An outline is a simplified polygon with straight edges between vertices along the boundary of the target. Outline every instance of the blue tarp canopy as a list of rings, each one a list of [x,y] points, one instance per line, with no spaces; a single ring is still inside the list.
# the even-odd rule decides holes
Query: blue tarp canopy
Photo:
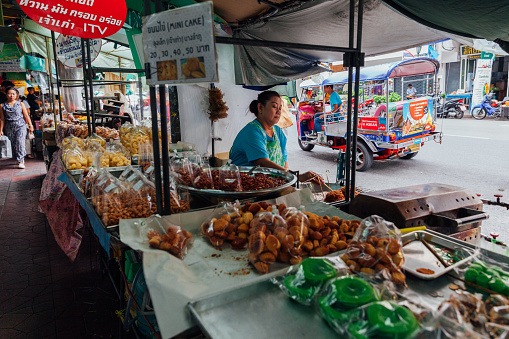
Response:
[[[420,57],[407,60],[361,68],[360,77],[360,82],[381,80],[385,80],[390,78],[425,74],[436,73],[439,68],[439,62],[435,59],[428,57]],[[348,82],[348,71],[345,71],[334,74],[322,82],[322,85],[344,84]],[[354,69],[352,81],[355,81],[355,69]]]

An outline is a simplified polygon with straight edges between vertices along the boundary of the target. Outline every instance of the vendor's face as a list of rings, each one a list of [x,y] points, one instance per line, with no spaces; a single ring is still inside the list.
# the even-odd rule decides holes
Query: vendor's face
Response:
[[[326,86],[324,88],[324,92],[328,94],[331,94],[333,90],[332,91],[332,87]]]
[[[258,108],[259,112],[258,117],[264,121],[268,124],[272,126],[278,123],[280,119],[281,115],[282,102],[280,97],[275,96],[267,101],[265,105],[258,104]]]
[[[17,100],[17,98],[18,94],[14,91],[13,90],[9,90],[6,94],[9,101],[13,101]]]
[[[29,90],[28,91],[29,94],[34,94],[35,92],[35,90],[33,89],[31,89]]]

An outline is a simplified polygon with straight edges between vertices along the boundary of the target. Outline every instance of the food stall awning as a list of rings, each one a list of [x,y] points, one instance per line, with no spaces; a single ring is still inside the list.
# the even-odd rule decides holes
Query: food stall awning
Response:
[[[313,81],[314,80],[309,79],[304,81],[300,84],[300,88],[306,88],[316,86],[318,86],[318,84]]]
[[[397,0],[381,0],[396,11],[415,21],[434,29],[469,38],[482,38],[491,41],[497,42],[505,51],[509,52],[509,22],[506,20],[497,20],[497,18],[507,18],[509,15],[509,7],[506,2],[502,2],[494,0],[488,0],[480,2],[476,0],[447,1],[437,0],[423,0],[419,1]]]
[[[372,66],[361,68],[360,77],[360,82],[369,81],[384,80],[390,78],[411,75],[427,74],[436,72],[439,67],[439,62],[435,59],[427,57],[421,57],[423,58],[418,58]],[[323,81],[322,85],[343,84],[348,82],[348,71],[336,73],[330,77]],[[353,73],[355,77],[355,69]]]
[[[234,37],[239,38],[290,42],[308,44],[333,46],[337,47],[348,46],[348,32],[349,2],[345,0],[330,0],[309,2],[297,7],[282,11],[268,18],[234,30]],[[247,85],[266,85],[303,77],[324,71],[317,62],[342,61],[343,53],[336,53],[306,50],[291,50],[280,48],[257,47],[247,46],[235,46],[241,71],[236,80]],[[396,12],[378,0],[365,1],[362,40],[362,50],[366,56],[370,56],[393,52],[434,42],[446,38],[450,38],[451,34],[438,31],[427,27]]]

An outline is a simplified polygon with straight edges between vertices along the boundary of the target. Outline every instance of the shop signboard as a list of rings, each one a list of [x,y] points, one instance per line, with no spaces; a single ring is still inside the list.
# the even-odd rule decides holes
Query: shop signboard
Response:
[[[127,12],[127,6],[125,0],[110,0],[106,1],[96,0],[40,0],[36,1],[28,0],[17,0],[19,5],[26,15],[40,25],[52,31],[59,33],[83,38],[96,39],[111,36],[122,28],[126,18]]]
[[[413,134],[427,130],[431,130],[433,123],[432,115],[433,109],[433,100],[428,98],[417,98],[404,103],[403,106],[403,122],[402,135],[404,136]]]
[[[474,79],[473,88],[472,99],[470,107],[471,109],[475,106],[482,103],[485,95],[489,93],[491,78],[493,59],[489,58],[485,59],[481,58],[476,60],[476,70]]]
[[[0,53],[0,62],[12,60],[19,59],[22,55],[17,44],[13,43],[11,44],[5,44]]]
[[[144,21],[142,31],[145,56],[145,62],[149,64],[151,76],[147,79],[148,85],[171,84],[185,84],[203,82],[218,82],[217,65],[213,24],[213,14],[212,1],[202,3],[159,13],[144,17]]]
[[[0,62],[0,72],[25,72],[25,70],[20,68],[20,59],[12,59],[14,60],[4,61]]]
[[[81,39],[73,36],[68,36],[60,34],[56,41],[56,47],[57,57],[59,61],[63,63],[66,67],[73,68],[81,68],[83,60],[82,53],[81,43]],[[96,59],[100,52],[101,51],[102,43],[101,39],[90,39],[90,49],[92,61]]]

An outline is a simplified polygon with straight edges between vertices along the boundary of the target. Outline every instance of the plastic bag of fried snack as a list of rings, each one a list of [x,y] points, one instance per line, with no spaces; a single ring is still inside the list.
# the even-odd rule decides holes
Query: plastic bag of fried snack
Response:
[[[68,170],[85,169],[88,165],[86,156],[82,149],[78,147],[73,148],[69,148],[62,152],[62,157],[65,166]]]
[[[401,270],[404,262],[404,258],[402,250],[401,233],[393,223],[386,221],[381,217],[374,215],[363,220],[357,229],[353,238],[349,244],[345,254],[341,257],[351,269],[352,271],[363,273],[370,276],[377,276],[387,280],[391,280],[397,285],[402,285],[406,286],[406,278],[404,274]]]
[[[249,231],[248,246],[249,252],[248,259],[258,272],[263,274],[268,273],[269,266],[277,260],[281,253],[287,254],[286,259],[291,262],[293,257],[290,257],[290,249],[295,245],[295,240],[288,232],[288,228],[284,219],[280,216],[277,208],[273,205],[271,211],[259,213],[254,217],[252,225]],[[296,255],[293,264],[299,264],[302,260],[301,256]]]
[[[140,222],[140,235],[143,239],[147,239],[150,247],[164,250],[181,259],[182,259],[186,256],[189,249],[193,243],[193,237],[191,233],[178,226],[174,225],[159,215],[152,215],[152,216]]]
[[[240,211],[239,208],[238,203],[223,203],[213,211],[212,215],[201,226],[202,233],[214,247],[221,248],[225,242],[231,243],[232,248],[238,250],[244,249],[246,247],[249,228],[250,223],[253,219],[253,215],[250,211],[244,212]]]
[[[103,138],[96,134],[93,134],[87,138],[87,142],[91,141],[95,141],[99,143],[102,147],[104,147],[106,146],[106,142]]]

